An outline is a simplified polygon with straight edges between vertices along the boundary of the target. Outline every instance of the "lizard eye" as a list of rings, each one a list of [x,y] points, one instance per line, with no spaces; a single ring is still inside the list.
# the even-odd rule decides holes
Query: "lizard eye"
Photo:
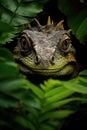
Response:
[[[28,50],[30,47],[30,41],[28,40],[23,36],[23,38],[22,36],[20,40],[21,46],[21,48],[24,50]]]
[[[25,55],[30,54],[30,53],[32,49],[32,43],[31,45],[32,42],[30,38],[26,36],[22,36],[20,39],[21,51],[22,54]]]
[[[64,51],[68,51],[69,48],[71,44],[71,40],[70,39],[66,39],[64,40],[60,40],[58,45],[61,50]]]
[[[63,50],[67,50],[70,44],[70,40],[67,39],[65,40],[61,43],[61,47]]]

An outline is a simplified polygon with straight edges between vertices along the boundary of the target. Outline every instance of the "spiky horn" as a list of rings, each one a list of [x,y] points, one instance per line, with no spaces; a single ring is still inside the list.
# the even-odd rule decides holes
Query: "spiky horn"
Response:
[[[48,16],[47,23],[47,25],[51,25],[52,23],[51,24],[51,20],[50,16]]]
[[[64,28],[63,24],[64,20],[61,20],[57,25],[58,28],[63,29],[64,29]]]

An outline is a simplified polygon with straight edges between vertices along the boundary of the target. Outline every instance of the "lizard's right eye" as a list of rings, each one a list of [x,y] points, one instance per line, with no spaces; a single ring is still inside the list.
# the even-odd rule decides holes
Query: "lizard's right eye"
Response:
[[[31,46],[30,40],[26,39],[23,35],[20,40],[22,50],[23,48],[23,50],[27,50],[32,47]]]

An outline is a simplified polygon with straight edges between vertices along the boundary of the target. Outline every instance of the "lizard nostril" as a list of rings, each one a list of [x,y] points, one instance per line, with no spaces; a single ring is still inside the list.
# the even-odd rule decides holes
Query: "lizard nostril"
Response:
[[[35,64],[37,65],[40,64],[41,60],[41,58],[38,54],[38,56],[36,56]]]
[[[53,66],[55,64],[54,61],[54,56],[51,56],[50,61],[50,62]]]

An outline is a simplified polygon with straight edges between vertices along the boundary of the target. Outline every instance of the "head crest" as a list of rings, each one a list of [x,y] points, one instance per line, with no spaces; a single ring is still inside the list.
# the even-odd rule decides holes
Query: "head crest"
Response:
[[[31,27],[32,26],[28,23],[26,24],[25,25],[25,29],[30,29]]]
[[[47,23],[47,25],[51,25],[52,23],[51,24],[51,20],[50,16],[48,16]]]
[[[53,29],[54,30],[59,29],[57,28],[64,30],[64,25],[63,27],[64,20],[62,20],[59,22],[58,23],[55,27],[53,20],[52,21],[50,16],[48,16],[47,23],[47,25],[52,25]],[[35,18],[34,19],[36,22],[39,28],[42,30],[42,27],[39,21]],[[25,26],[25,29],[31,29],[31,26],[28,22]],[[70,32],[72,30],[67,31]]]
[[[57,24],[55,30],[57,28],[65,30],[64,29],[64,25],[63,27],[64,20],[62,20]],[[54,24],[53,20],[52,22],[50,16],[48,16],[47,25],[54,25]]]
[[[41,25],[39,21],[35,18],[34,19],[39,27],[41,27]]]
[[[64,24],[64,20],[61,20],[57,25],[58,28],[63,29],[64,29],[63,22]]]

